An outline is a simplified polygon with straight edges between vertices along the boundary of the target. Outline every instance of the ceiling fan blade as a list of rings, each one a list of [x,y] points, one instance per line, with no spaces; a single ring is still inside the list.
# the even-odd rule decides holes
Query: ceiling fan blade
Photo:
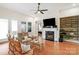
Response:
[[[40,13],[44,14],[41,10]]]
[[[35,14],[39,13],[44,14],[43,11],[48,11],[48,9],[44,9],[40,10],[40,3],[38,3],[37,12],[36,10]]]
[[[43,11],[48,11],[48,9],[42,9],[44,10],[40,10]]]

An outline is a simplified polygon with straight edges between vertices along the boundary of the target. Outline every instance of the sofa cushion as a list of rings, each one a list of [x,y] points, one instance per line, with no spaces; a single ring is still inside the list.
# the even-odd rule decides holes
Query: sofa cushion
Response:
[[[21,44],[21,47],[23,52],[27,52],[27,51],[31,50],[30,45]]]
[[[28,37],[29,36],[24,36],[25,41]]]

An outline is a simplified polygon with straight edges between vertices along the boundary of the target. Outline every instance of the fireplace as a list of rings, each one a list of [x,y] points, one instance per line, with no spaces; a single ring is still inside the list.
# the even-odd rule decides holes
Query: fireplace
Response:
[[[42,38],[46,40],[47,37],[46,37],[46,32],[51,32],[53,34],[53,39],[51,40],[56,41],[56,42],[59,41],[59,37],[58,37],[59,36],[58,33],[59,33],[58,31],[57,28],[44,28],[42,29]],[[53,33],[52,32],[53,32]],[[48,35],[48,34],[47,34]]]
[[[54,41],[54,32],[52,31],[46,31],[46,40]]]

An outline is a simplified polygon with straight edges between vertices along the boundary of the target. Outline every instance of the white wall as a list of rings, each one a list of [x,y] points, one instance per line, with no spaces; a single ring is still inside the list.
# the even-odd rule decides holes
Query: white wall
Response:
[[[59,16],[61,17],[74,16],[79,15],[79,7],[73,7],[75,8],[66,9],[61,11]]]
[[[26,15],[13,11],[6,8],[0,7],[0,18],[4,18],[11,19],[24,20],[26,16]]]

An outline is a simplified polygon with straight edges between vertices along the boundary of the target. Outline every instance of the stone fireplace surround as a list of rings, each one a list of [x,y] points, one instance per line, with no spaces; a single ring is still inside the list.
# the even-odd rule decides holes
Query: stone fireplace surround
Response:
[[[42,31],[42,38],[45,39],[46,39],[46,31],[53,31],[54,33],[54,41],[59,41],[58,37],[57,34],[58,36],[57,30],[58,32],[57,28],[43,28]]]

